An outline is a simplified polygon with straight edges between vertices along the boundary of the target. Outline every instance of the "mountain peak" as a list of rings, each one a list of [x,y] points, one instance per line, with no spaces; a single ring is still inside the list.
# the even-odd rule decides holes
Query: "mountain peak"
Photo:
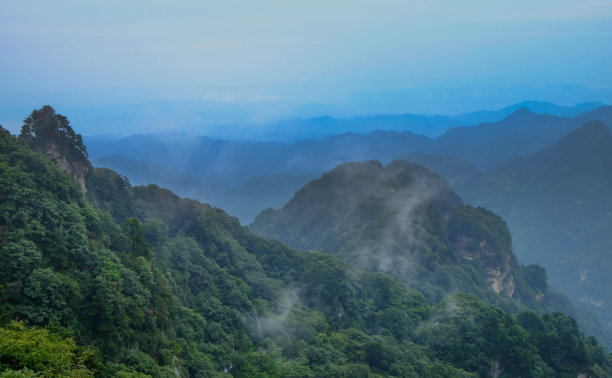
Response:
[[[612,133],[603,121],[591,121],[584,124],[579,128],[568,134],[562,138],[550,147],[539,151],[530,158],[530,165],[534,167],[539,166],[548,166],[545,164],[552,164],[560,169],[564,167],[573,167],[563,174],[566,177],[571,174],[584,174],[597,164],[597,166],[604,161],[612,162],[612,156],[609,154],[612,149]]]
[[[577,150],[582,150],[589,147],[591,154],[596,150],[592,149],[596,146],[608,146],[612,144],[612,135],[610,130],[603,121],[591,121],[584,124],[580,127],[562,138],[553,146],[563,146],[564,149]]]
[[[506,117],[506,121],[508,119],[515,119],[528,117],[536,115],[536,114],[531,111],[526,107],[522,106],[516,110]]]
[[[20,133],[19,138],[32,149],[56,161],[60,168],[69,173],[79,182],[84,193],[86,192],[85,178],[92,164],[88,161],[88,154],[81,135],[74,132],[67,118],[60,114],[56,113],[54,108],[49,105],[46,105],[41,108],[34,110],[30,116],[25,119]]]
[[[376,221],[387,222],[395,216],[406,218],[413,209],[425,204],[434,203],[443,211],[459,206],[463,203],[449,185],[436,174],[419,165],[405,161],[394,161],[384,166],[379,161],[348,162],[341,164],[319,178],[310,182],[295,194],[292,200],[280,210],[261,214],[256,217],[251,229],[269,237],[275,237],[299,249],[305,250],[314,249],[326,251],[337,237],[345,232],[349,232]]]
[[[597,137],[608,138],[612,135],[610,130],[603,121],[591,121],[586,123],[574,132],[579,133],[586,136],[593,137]]]

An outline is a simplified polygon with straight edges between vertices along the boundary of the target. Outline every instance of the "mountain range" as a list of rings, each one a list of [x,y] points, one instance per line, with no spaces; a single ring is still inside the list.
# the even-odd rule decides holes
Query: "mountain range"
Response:
[[[514,241],[513,248],[522,263],[538,263],[546,268],[552,284],[570,295],[572,300],[597,313],[602,323],[610,327],[609,308],[611,301],[605,288],[609,287],[608,240],[605,230],[609,228],[608,217],[601,211],[608,208],[606,176],[606,148],[591,149],[586,142],[565,143],[550,147],[560,138],[592,120],[600,120],[612,125],[612,107],[604,106],[569,118],[536,114],[521,108],[499,122],[453,129],[435,140],[407,132],[378,131],[367,135],[345,134],[318,140],[304,140],[292,144],[219,141],[203,138],[136,136],[122,140],[93,143],[89,151],[94,163],[101,162],[130,178],[136,184],[156,183],[176,190],[179,194],[199,199],[228,210],[231,215],[238,215],[243,223],[248,223],[262,210],[269,207],[280,208],[306,183],[343,162],[377,159],[386,165],[396,157],[415,161],[438,173],[447,180],[468,204],[489,208],[502,216],[507,222]],[[579,133],[566,140],[586,140]],[[104,156],[108,152],[127,154],[129,158],[119,154]],[[495,169],[485,169],[496,162],[500,162]],[[603,141],[608,140],[604,132],[598,136]]]
[[[528,156],[539,149],[546,147],[568,132],[591,120],[612,121],[612,106],[603,106],[571,118],[532,113],[523,107],[498,122],[481,124],[477,126],[452,128],[440,137],[433,139],[406,131],[375,131],[365,135],[346,133],[318,140],[302,140],[288,144],[273,142],[238,142],[177,134],[164,136],[146,135],[133,136],[119,140],[95,140],[88,143],[90,155],[94,164],[111,168],[140,184],[155,183],[170,188],[180,194],[206,201],[220,207],[229,208],[232,204],[244,202],[239,195],[234,198],[225,196],[230,192],[241,189],[247,182],[260,176],[285,175],[292,177],[310,177],[317,176],[343,162],[350,161],[375,160],[386,163],[410,153],[445,155],[455,155],[473,164],[480,170],[488,170],[515,156]],[[304,181],[291,180],[286,186],[287,192],[276,190],[279,205],[283,205],[300,186],[291,183],[303,185]],[[235,207],[235,212],[230,212],[246,223],[253,219],[259,210],[269,206],[269,202],[257,210]],[[135,162],[148,164],[146,169],[136,168]],[[175,180],[177,174],[181,175],[181,180]]]
[[[245,125],[226,125],[210,128],[206,134],[215,139],[271,141],[290,143],[302,139],[319,139],[335,135],[351,132],[366,134],[376,130],[397,131],[408,131],[435,139],[449,129],[459,126],[472,126],[487,122],[495,122],[501,120],[520,108],[525,108],[536,114],[548,114],[563,117],[573,117],[581,113],[606,105],[598,102],[586,102],[571,106],[561,106],[547,102],[533,101],[524,101],[498,110],[490,111],[478,111],[456,115],[424,115],[418,114],[370,115],[348,118],[338,118],[330,116],[323,116],[312,118],[298,118],[269,123]]]
[[[346,163],[304,187],[287,207],[316,210],[291,219],[322,230],[318,222],[340,224],[325,238],[340,249],[327,252],[300,252],[279,242],[257,236],[221,209],[180,197],[156,185],[132,186],[126,178],[108,169],[92,167],[79,135],[49,106],[33,112],[18,138],[0,128],[0,313],[0,374],[4,376],[165,377],[190,376],[340,376],[470,377],[481,376],[607,376],[612,374],[612,360],[595,338],[582,335],[574,319],[554,309],[543,268],[519,266],[510,249],[510,236],[502,219],[487,210],[464,206],[448,184],[422,166],[400,161],[384,165],[376,162]],[[336,254],[351,261],[350,243],[382,240],[376,232],[382,228],[390,232],[382,235],[398,246],[389,257],[409,257],[420,280],[381,271],[381,263],[366,272],[331,255]],[[427,288],[426,294],[413,289],[408,282]],[[258,219],[273,218],[274,211],[262,214]],[[336,201],[330,203],[326,196],[330,189]],[[398,201],[407,206],[396,210]]]

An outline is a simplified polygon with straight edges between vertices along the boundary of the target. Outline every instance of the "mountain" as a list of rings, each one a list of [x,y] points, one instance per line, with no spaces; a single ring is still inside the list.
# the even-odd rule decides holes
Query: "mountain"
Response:
[[[497,110],[489,111],[479,111],[451,116],[446,115],[404,114],[378,114],[339,118],[325,113],[330,111],[324,107],[308,114],[322,114],[316,117],[287,119],[278,121],[247,124],[224,124],[206,127],[206,135],[213,139],[249,141],[263,141],[291,143],[301,139],[319,139],[349,132],[367,134],[375,130],[390,131],[408,131],[435,139],[449,129],[460,126],[473,126],[483,123],[498,122],[520,108],[525,108],[536,114],[548,114],[563,117],[573,117],[579,114],[606,105],[598,102],[587,102],[571,106],[561,106],[547,102],[533,101],[524,101]],[[94,123],[133,123],[138,120],[129,117],[135,112],[133,107],[118,116],[87,118]],[[88,146],[91,142],[122,139],[117,134],[86,136]],[[184,108],[173,118],[182,117],[186,114],[194,113],[193,109]],[[201,116],[196,114],[196,119],[191,119],[189,124],[207,124],[210,120],[196,120]],[[176,113],[177,109],[170,111],[162,109],[161,113],[169,113],[161,116],[167,120],[170,113]],[[139,110],[141,118],[152,109],[143,109]],[[156,111],[165,104],[158,104]]]
[[[500,122],[451,129],[435,140],[408,132],[377,131],[364,135],[348,133],[317,140],[300,140],[290,144],[271,142],[241,142],[190,136],[183,134],[133,136],[116,141],[94,140],[89,143],[88,150],[95,164],[116,170],[138,183],[155,183],[169,188],[180,194],[198,199],[229,210],[232,215],[238,216],[246,225],[262,208],[245,202],[241,188],[249,181],[258,177],[277,175],[288,177],[288,182],[281,185],[271,184],[267,190],[277,193],[281,206],[300,187],[291,184],[291,177],[315,177],[345,161],[377,160],[386,163],[409,154],[452,155],[476,166],[478,170],[487,170],[515,156],[528,156],[539,149],[550,145],[563,135],[590,120],[612,120],[612,107],[607,106],[584,113],[574,119],[535,114],[525,109],[519,109]],[[265,198],[251,197],[254,203],[263,203]],[[148,166],[138,167],[133,162],[141,162]],[[277,206],[271,202],[265,202],[271,206]]]
[[[135,136],[112,142],[99,141],[91,143],[88,149],[92,159],[97,160],[109,155],[120,155],[133,160],[157,164],[161,162],[172,169],[198,177],[214,179],[217,184],[233,187],[242,186],[252,178],[272,174],[289,174],[296,175],[319,174],[345,161],[362,160],[368,156],[384,161],[389,161],[395,156],[414,149],[423,149],[431,143],[431,139],[408,132],[389,132],[377,131],[366,135],[347,133],[319,140],[301,140],[291,144],[286,144],[271,142],[239,142],[181,135],[147,135]]]
[[[338,257],[350,264],[364,269],[389,273],[423,292],[430,300],[438,301],[447,293],[458,290],[478,293],[484,299],[492,297],[482,288],[488,287],[497,293],[544,309],[549,300],[546,296],[546,284],[539,267],[525,268],[519,265],[511,251],[510,234],[500,218],[484,209],[465,207],[449,185],[437,175],[421,166],[403,161],[394,161],[385,166],[374,161],[355,163],[344,163],[303,187],[286,206],[276,211],[269,209],[258,215],[249,229],[264,236],[276,238],[300,250],[320,250]]]
[[[480,178],[483,173],[475,165],[464,159],[453,155],[443,155],[416,153],[411,153],[398,157],[398,160],[404,160],[417,163],[436,173],[453,187],[462,187]]]
[[[429,144],[431,139],[406,132],[376,132],[366,136],[352,133],[335,136],[320,141],[304,140],[288,145],[279,143],[219,141],[207,138],[195,138],[184,135],[160,136],[134,136],[113,142],[101,141],[92,142],[89,152],[95,165],[113,169],[138,184],[155,183],[167,187],[181,195],[195,198],[225,209],[242,220],[246,225],[265,207],[280,207],[289,200],[295,191],[311,179],[345,161],[362,160],[370,156],[386,162],[412,149],[420,149]]]
[[[234,139],[256,141],[271,141],[289,143],[302,139],[320,139],[331,136],[352,132],[363,134],[368,134],[376,130],[385,131],[407,131],[432,138],[436,138],[448,130],[460,126],[473,126],[483,123],[493,123],[498,122],[518,110],[524,108],[535,114],[547,114],[562,117],[574,117],[580,114],[607,105],[599,102],[588,102],[577,104],[573,106],[560,106],[549,102],[531,101],[525,101],[494,111],[478,111],[454,116],[409,114],[387,114],[362,116],[349,118],[336,118],[329,115],[303,119],[290,119],[277,122],[254,125],[239,125],[214,127],[207,133],[211,137],[217,139]]]
[[[378,162],[346,163],[304,186],[289,203],[279,210],[268,209],[262,212],[249,227],[254,232],[269,237],[273,237],[301,250],[315,249],[327,252],[363,269],[386,272],[424,293],[430,300],[437,300],[448,291],[459,290],[470,291],[499,306],[505,306],[481,288],[487,287],[534,308],[558,307],[577,315],[586,329],[610,342],[610,331],[602,331],[602,320],[590,311],[576,311],[553,291],[547,290],[546,273],[537,265],[521,266],[514,255],[510,234],[503,220],[485,209],[462,206],[461,201],[449,186],[434,173],[414,163],[395,161],[384,167]],[[521,261],[535,262],[520,255]],[[537,260],[543,267],[549,261]],[[472,269],[479,271],[475,277]]]
[[[519,109],[524,108],[535,114],[546,114],[563,117],[574,117],[582,113],[607,105],[599,102],[588,102],[577,104],[571,107],[565,106],[560,106],[549,102],[531,101],[525,101],[494,111],[477,111],[452,117],[458,121],[460,125],[466,126],[487,123],[496,122],[501,120]]]
[[[212,204],[217,207],[222,208],[245,223],[251,222],[254,218],[263,208],[283,206],[297,190],[309,181],[316,177],[316,175],[306,175],[298,176],[287,174],[272,174],[254,177],[240,187],[232,187],[224,186],[215,180],[200,177],[196,177],[157,163],[144,163],[116,154],[102,157],[93,161],[93,165],[109,168],[122,175],[129,178],[130,183],[136,185],[145,185],[151,183],[166,183],[175,193],[188,198],[196,198],[201,201]]]
[[[278,242],[256,236],[220,209],[175,195],[155,185],[133,187],[123,177],[105,168],[93,168],[86,177],[86,196],[77,181],[51,160],[0,128],[0,285],[0,374],[4,376],[129,376],[133,377],[222,376],[426,376],[469,377],[502,374],[512,376],[611,375],[612,361],[595,339],[581,335],[573,318],[557,312],[541,316],[527,309],[514,316],[486,304],[469,294],[456,293],[432,305],[421,293],[382,273],[367,273],[347,265],[326,253],[301,253]]]
[[[474,127],[460,127],[449,130],[443,135],[436,139],[435,147],[432,152],[439,154],[452,154],[467,160],[478,166],[481,170],[489,170],[515,156],[529,156],[542,148],[549,146],[564,135],[577,128],[586,122],[595,120],[607,122],[612,119],[612,106],[605,106],[581,114],[572,118],[559,117],[546,114],[535,114],[524,108],[520,108],[501,121],[494,123],[484,123]]]
[[[173,169],[161,163],[143,162],[120,155],[116,154],[112,154],[93,160],[93,165],[109,168],[118,173],[129,178],[131,183],[135,185],[145,185],[154,182],[172,182],[176,192],[187,197],[191,197],[195,194],[206,197],[208,193],[219,189],[213,186],[214,181],[196,177],[190,175]]]
[[[498,123],[486,123],[473,127],[462,127],[451,129],[437,139],[435,152],[456,155],[473,163],[483,170],[491,169],[509,158],[516,156],[528,156],[540,148],[551,144],[559,137],[572,129],[573,125],[569,119],[548,115],[539,115],[531,112],[525,108],[520,108]]]
[[[362,134],[367,134],[376,130],[393,131],[406,131],[434,138],[450,128],[460,125],[454,118],[440,115],[397,114],[399,115],[374,115],[349,118],[336,118],[329,116],[325,116],[303,119],[292,119],[272,123],[255,125],[237,125],[212,128],[207,134],[211,137],[217,139],[224,139],[256,141],[269,141],[291,143],[301,139],[318,139],[351,132]]]
[[[603,122],[593,121],[568,134],[552,146],[541,150],[527,158],[516,158],[485,174],[481,179],[456,188],[469,203],[487,207],[498,213],[506,219],[515,241],[515,251],[521,261],[539,264],[546,267],[552,284],[566,292],[571,298],[598,313],[603,323],[612,328],[612,297],[608,289],[612,284],[612,263],[609,253],[612,247],[609,231],[612,225],[612,137],[608,128]]]

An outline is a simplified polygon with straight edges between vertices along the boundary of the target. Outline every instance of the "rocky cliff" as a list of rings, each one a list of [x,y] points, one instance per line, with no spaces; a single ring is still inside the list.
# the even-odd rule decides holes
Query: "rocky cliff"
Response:
[[[56,161],[59,167],[73,176],[79,182],[84,194],[86,191],[86,186],[85,179],[91,168],[91,164],[88,159],[88,155],[80,134],[75,133],[65,116],[56,113],[52,106],[46,105],[41,108],[33,111],[31,115],[25,119],[18,139],[35,151],[39,152]]]

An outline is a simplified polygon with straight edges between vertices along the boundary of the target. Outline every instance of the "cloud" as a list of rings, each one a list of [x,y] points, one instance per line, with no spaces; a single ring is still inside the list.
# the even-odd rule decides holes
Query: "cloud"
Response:
[[[277,311],[273,314],[265,316],[257,316],[251,319],[247,324],[249,324],[251,328],[251,332],[258,338],[274,337],[288,332],[287,322],[290,315],[294,308],[300,304],[299,292],[298,289],[292,288],[283,291],[280,297]]]

